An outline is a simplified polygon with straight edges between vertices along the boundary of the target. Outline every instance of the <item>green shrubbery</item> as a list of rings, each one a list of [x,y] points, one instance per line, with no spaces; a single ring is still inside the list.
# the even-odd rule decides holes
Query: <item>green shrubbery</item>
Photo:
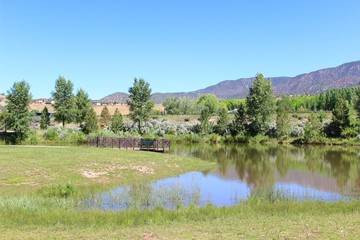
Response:
[[[60,185],[53,185],[47,186],[39,190],[39,195],[40,195],[44,197],[52,197],[63,198],[67,198],[74,195],[75,194],[75,190],[73,184],[69,182],[63,185],[59,184]]]

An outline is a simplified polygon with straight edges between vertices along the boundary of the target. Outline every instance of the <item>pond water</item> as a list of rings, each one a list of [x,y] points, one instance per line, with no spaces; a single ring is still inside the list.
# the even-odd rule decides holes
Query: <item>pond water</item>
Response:
[[[219,206],[229,206],[237,204],[241,201],[253,197],[263,197],[269,200],[284,199],[288,200],[295,199],[300,200],[333,201],[355,199],[359,199],[360,193],[360,147],[322,146],[308,146],[304,147],[273,145],[208,145],[195,144],[191,145],[178,145],[172,146],[171,154],[197,157],[206,161],[211,161],[217,164],[216,168],[202,172],[192,172],[146,184],[135,184],[130,186],[118,188],[89,198],[84,201],[83,207],[92,209],[121,210],[136,207],[143,209],[159,206],[171,209],[192,204],[203,206],[209,203]]]

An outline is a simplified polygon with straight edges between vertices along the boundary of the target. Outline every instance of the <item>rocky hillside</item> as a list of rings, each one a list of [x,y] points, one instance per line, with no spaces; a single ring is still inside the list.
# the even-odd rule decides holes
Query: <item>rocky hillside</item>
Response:
[[[292,95],[315,94],[331,89],[336,88],[350,87],[358,85],[360,81],[360,61],[357,61],[344,64],[337,67],[324,69],[292,77],[271,77],[276,95]],[[151,96],[155,102],[160,103],[169,97],[183,97],[196,98],[204,94],[215,94],[218,98],[223,99],[241,98],[246,97],[254,79],[252,78],[243,78],[235,80],[227,80],[206,88],[190,92],[174,93],[155,93]],[[115,102],[124,103],[129,95],[125,93],[115,93],[104,98],[98,101]]]
[[[100,101],[98,102],[114,103],[114,102],[119,103],[126,103],[126,102],[129,98],[127,93],[117,92],[103,98],[97,101]]]

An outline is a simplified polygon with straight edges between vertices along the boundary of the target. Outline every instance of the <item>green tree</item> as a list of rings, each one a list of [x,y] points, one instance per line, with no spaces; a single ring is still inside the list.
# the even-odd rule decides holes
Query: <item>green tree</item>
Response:
[[[29,111],[29,105],[31,101],[32,97],[30,90],[30,85],[25,81],[21,81],[19,82],[15,82],[11,89],[7,93],[7,100],[8,102],[5,108],[6,113],[4,114],[5,118],[4,120],[6,129],[14,131],[16,136],[16,141],[20,141],[24,139],[27,135],[30,129],[30,122],[32,114]]]
[[[100,116],[100,124],[102,125],[109,126],[111,122],[111,116],[109,111],[106,105],[102,110]]]
[[[277,109],[276,114],[277,112],[276,119],[276,134],[278,138],[280,138],[288,135],[290,130],[290,121],[288,113],[289,111],[289,107],[287,99],[282,99],[277,102]]]
[[[75,98],[76,114],[75,121],[80,124],[84,122],[87,114],[90,108],[92,108],[92,105],[88,95],[83,89],[79,89],[77,93]]]
[[[325,131],[328,137],[340,137],[343,130],[348,127],[350,126],[350,108],[348,105],[347,101],[343,99],[339,99],[334,108],[332,112],[332,122],[326,127]]]
[[[180,98],[179,109],[180,114],[184,115],[193,114],[194,114],[196,102],[195,100],[188,99],[190,98],[182,97],[184,98]]]
[[[306,125],[304,129],[305,133],[304,134],[304,140],[308,143],[314,142],[315,141],[321,136],[322,126],[321,117],[317,114],[312,112],[309,117],[308,119],[308,123]]]
[[[200,122],[200,133],[203,134],[207,134],[211,132],[212,130],[212,123],[210,123],[211,112],[210,111],[208,108],[203,108],[201,111],[199,120]]]
[[[112,120],[110,128],[114,133],[117,133],[123,130],[124,130],[124,125],[122,116],[117,107],[112,118]]]
[[[221,107],[219,111],[219,118],[215,127],[215,132],[219,134],[220,135],[225,135],[227,133],[228,127],[230,121],[228,112],[226,108],[225,107]]]
[[[50,118],[48,110],[49,109],[45,106],[42,111],[41,113],[40,126],[41,129],[47,129],[50,124]]]
[[[246,110],[243,103],[241,103],[236,107],[235,108],[236,110],[234,114],[235,115],[234,119],[230,125],[230,133],[234,140],[237,135],[242,135],[244,138],[247,134],[246,130],[247,124]]]
[[[202,95],[198,100],[198,102],[197,102],[201,109],[207,108],[211,115],[216,114],[220,106],[219,102],[217,98],[214,94],[204,94],[206,95]]]
[[[86,134],[88,134],[96,131],[97,129],[98,131],[98,120],[96,114],[96,113],[93,108],[89,108],[85,117],[84,122],[82,126],[82,131]]]
[[[212,125],[209,121],[211,116],[217,113],[219,107],[219,103],[215,95],[211,94],[207,94],[201,96],[198,101],[198,105],[199,105],[201,110],[200,115],[200,132],[203,134],[207,134],[211,131],[212,127]]]
[[[357,113],[358,118],[360,118],[360,86],[356,88],[355,108]]]
[[[127,102],[130,111],[129,116],[130,118],[137,126],[139,134],[143,135],[141,128],[143,123],[149,120],[151,111],[154,106],[154,102],[151,99],[151,89],[148,82],[140,78],[139,81],[136,77],[134,80],[133,86],[129,88],[129,99]]]
[[[247,115],[250,121],[250,131],[252,135],[263,134],[266,132],[268,124],[275,109],[275,98],[271,81],[264,78],[263,74],[257,74],[253,83],[253,85],[249,90],[249,94],[246,100],[247,111]]]
[[[73,93],[73,85],[71,81],[70,80],[66,80],[63,76],[58,76],[60,77],[56,80],[55,87],[55,92],[52,92],[52,98],[53,96],[55,102],[54,105],[55,110],[54,117],[57,122],[61,122],[64,127],[65,123],[69,123],[75,120],[75,99]]]
[[[164,101],[163,105],[166,112],[166,114],[175,115],[179,115],[180,113],[180,99],[178,98],[170,98],[172,97],[168,98]]]

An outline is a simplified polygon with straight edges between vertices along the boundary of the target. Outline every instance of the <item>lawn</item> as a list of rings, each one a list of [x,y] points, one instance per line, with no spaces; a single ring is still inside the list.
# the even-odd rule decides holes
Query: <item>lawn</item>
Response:
[[[192,207],[173,210],[159,208],[143,211],[136,209],[118,212],[82,210],[77,207],[77,202],[82,198],[92,193],[131,183],[152,180],[180,174],[188,171],[206,169],[213,167],[212,163],[196,159],[156,153],[125,150],[83,147],[42,147],[20,146],[0,146],[0,239],[357,239],[360,234],[360,203],[356,201],[347,203],[341,202],[332,203],[281,201],[270,202],[266,199],[251,199],[237,206],[226,208],[217,208],[210,205],[203,208]],[[43,195],[52,186],[63,186],[70,182],[76,192],[68,197],[51,196]]]
[[[135,182],[153,180],[175,175],[193,170],[201,170],[213,166],[211,163],[205,162],[198,159],[158,153],[106,148],[78,147],[29,146],[4,146],[0,145],[0,196],[17,195],[21,195],[33,193],[42,188],[51,185],[64,184],[71,182],[78,191],[85,195],[90,190],[94,191]]]

